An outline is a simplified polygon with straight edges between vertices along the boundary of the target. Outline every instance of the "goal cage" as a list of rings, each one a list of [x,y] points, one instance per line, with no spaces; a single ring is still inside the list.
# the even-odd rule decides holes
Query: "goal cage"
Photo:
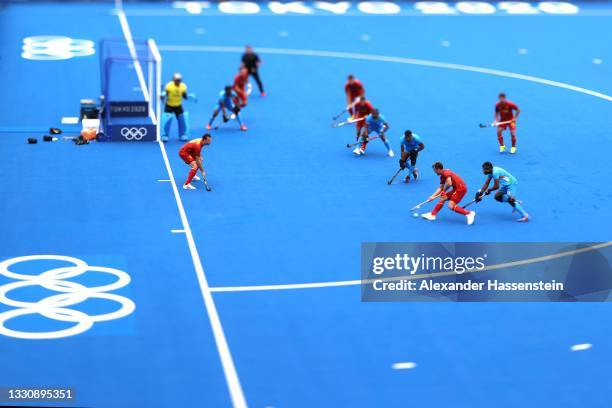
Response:
[[[160,134],[159,122],[161,106],[161,88],[162,60],[157,46],[154,40],[103,39],[100,43],[101,91],[101,124],[103,135],[102,140],[113,141],[158,141]]]

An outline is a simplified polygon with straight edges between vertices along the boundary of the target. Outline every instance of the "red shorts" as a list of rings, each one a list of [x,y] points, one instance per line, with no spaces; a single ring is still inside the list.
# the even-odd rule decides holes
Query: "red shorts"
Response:
[[[181,151],[179,151],[179,155],[185,163],[189,165],[190,164],[195,161],[195,157],[194,159],[189,153]]]
[[[467,192],[467,189],[454,189],[450,191],[449,191],[446,196],[448,201],[452,201],[457,204],[460,202]]]
[[[512,122],[508,124],[500,125],[499,124],[498,129],[500,129],[503,131],[504,131],[509,127],[511,131],[514,131],[516,128],[516,122]]]
[[[361,120],[356,122],[355,122],[358,135],[360,133],[362,128],[367,128],[366,120],[364,119]]]

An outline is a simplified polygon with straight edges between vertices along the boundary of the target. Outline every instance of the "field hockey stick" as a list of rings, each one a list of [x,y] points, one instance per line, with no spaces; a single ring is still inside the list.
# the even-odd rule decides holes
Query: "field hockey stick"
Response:
[[[346,147],[349,148],[354,147],[364,142],[362,141],[358,141],[356,142],[351,144],[347,144]],[[369,142],[378,138],[380,137],[378,136],[373,136],[375,137],[369,138],[368,137],[367,142]]]
[[[350,109],[348,107],[344,109],[338,114],[332,118],[332,121],[336,121],[339,118],[346,112]]]
[[[472,204],[478,201],[475,200],[477,199],[473,199],[473,200],[469,202],[464,206],[463,207],[464,209],[468,207]]]
[[[203,181],[204,185],[207,192],[213,191],[212,190],[208,183],[206,178],[204,176]]]
[[[489,194],[487,194],[483,192],[479,200],[475,199],[474,199],[466,204],[463,208],[467,208],[469,206],[474,203],[478,203],[478,202],[482,201],[482,199],[488,195]]]
[[[497,122],[493,122],[489,124],[486,124],[480,123],[479,126],[481,128],[493,127],[501,125],[509,124],[515,121],[513,120],[509,120],[511,121]]]
[[[341,122],[335,123],[337,122],[333,122],[331,126],[334,128],[341,127],[350,124],[355,123],[361,121],[365,119],[365,117],[360,117],[362,118],[354,119],[351,120],[351,119]]]
[[[392,177],[388,180],[387,184],[390,185],[392,184],[394,180],[405,168],[401,168],[401,166]]]
[[[434,199],[440,196],[440,193],[432,198],[426,200],[422,202],[411,208],[411,210],[421,209],[420,208],[421,206],[430,202]]]

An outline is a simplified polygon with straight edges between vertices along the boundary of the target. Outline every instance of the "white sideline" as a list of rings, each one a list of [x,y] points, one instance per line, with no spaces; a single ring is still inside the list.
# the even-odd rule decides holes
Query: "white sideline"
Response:
[[[264,54],[269,54],[290,55],[323,57],[388,62],[432,67],[473,72],[509,78],[513,78],[569,90],[585,94],[609,101],[612,101],[612,96],[599,92],[569,84],[538,77],[494,69],[458,64],[410,58],[370,54],[315,50],[301,49],[270,48],[258,47],[257,52]],[[232,52],[243,53],[243,47],[219,46],[182,45],[165,45],[158,48],[163,51],[219,52]]]
[[[233,407],[238,408],[246,408],[247,404],[233,360],[207,279],[200,258],[179,192],[177,187],[163,142],[158,141],[177,205],[181,220],[200,287],[206,310],[209,318],[215,341],[228,387]],[[129,47],[131,42],[130,51],[134,50],[133,56],[135,67],[140,67],[135,52],[132,37],[126,17],[124,12],[120,8],[117,12],[125,38]],[[142,70],[137,68],[137,72],[141,78],[141,85],[145,83],[142,75]],[[147,88],[142,86],[143,93],[145,93]]]
[[[385,281],[414,280],[455,275],[455,270],[446,272],[400,276],[396,276],[378,279],[335,281],[313,283],[291,284],[265,285],[239,286],[213,287],[209,289],[213,292],[239,292],[262,291],[321,288],[330,287],[355,286],[372,283],[376,280]],[[547,261],[563,257],[607,247],[612,245],[612,241],[608,241],[583,248],[562,252],[555,254],[502,263],[486,266],[486,268],[463,272],[462,274],[475,273],[513,267]]]
[[[125,13],[122,9],[118,9],[116,13],[119,19],[129,52],[134,64],[134,68],[136,72],[141,89],[146,102],[150,102],[150,97],[142,69],[135,47],[133,39],[127,20]],[[155,125],[157,121],[155,114],[149,109],[149,115]]]

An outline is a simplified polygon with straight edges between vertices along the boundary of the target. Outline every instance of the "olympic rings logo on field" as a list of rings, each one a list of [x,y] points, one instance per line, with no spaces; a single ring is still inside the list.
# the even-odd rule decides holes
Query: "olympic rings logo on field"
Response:
[[[136,309],[133,301],[125,297],[108,292],[122,288],[129,284],[131,280],[130,276],[125,272],[114,268],[91,266],[77,258],[58,255],[33,255],[11,258],[0,263],[0,275],[13,279],[18,281],[0,286],[0,304],[16,308],[0,314],[0,334],[11,337],[23,339],[56,339],[80,334],[90,329],[94,323],[119,319],[129,315]],[[12,319],[27,315],[40,315],[46,318],[63,322],[73,323],[74,325],[66,329],[42,332],[23,331],[6,328],[6,322]],[[22,274],[9,270],[10,266],[20,263],[42,260],[65,261],[73,265],[48,270],[38,275]],[[112,301],[119,304],[120,308],[111,312],[95,315],[90,315],[84,312],[69,308],[92,298]],[[60,293],[35,301],[16,300],[8,296],[9,292],[30,286],[35,286]],[[118,279],[112,283],[91,287],[66,279],[71,279],[90,271],[113,275]]]
[[[123,137],[127,140],[131,141],[132,140],[140,140],[145,136],[147,135],[148,131],[145,127],[138,127],[140,128],[133,127],[129,128],[125,127],[122,127],[120,132]]]
[[[22,57],[31,60],[63,60],[70,59],[74,57],[81,57],[93,55],[95,53],[94,42],[89,40],[81,39],[75,39],[63,36],[31,36],[23,39],[23,48]]]

